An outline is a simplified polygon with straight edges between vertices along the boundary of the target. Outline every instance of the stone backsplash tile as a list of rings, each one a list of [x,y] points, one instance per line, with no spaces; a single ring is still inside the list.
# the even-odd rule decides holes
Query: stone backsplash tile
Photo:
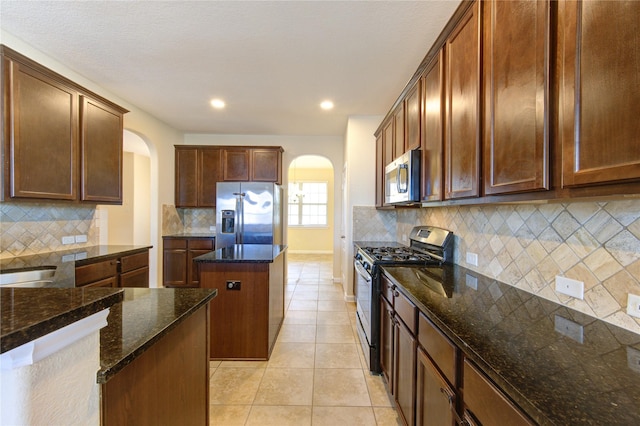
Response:
[[[538,204],[434,207],[415,209],[400,209],[396,211],[395,236],[392,231],[390,240],[406,243],[403,239],[415,225],[434,225],[452,230],[455,235],[454,262],[485,275],[640,334],[640,320],[626,314],[627,293],[640,294],[640,200]],[[389,211],[378,211],[373,208],[354,208],[354,240],[366,240],[368,235],[388,235],[393,226]],[[584,301],[555,292],[555,280],[556,274],[585,282]],[[478,254],[479,266],[466,264],[466,253],[470,251]],[[358,223],[365,223],[366,234],[359,234]]]
[[[395,210],[377,210],[373,207],[363,206],[354,206],[353,223],[353,241],[388,241],[395,240],[396,236],[396,225],[397,218]]]
[[[0,204],[0,257],[4,258],[42,253],[97,245],[99,241],[99,223],[98,210],[92,205],[74,205],[63,203],[46,202],[40,203],[22,203],[6,202]],[[62,244],[63,236],[87,235],[87,243]]]
[[[162,216],[162,225],[163,235],[171,235],[185,232],[196,233],[209,233],[214,232],[209,228],[215,225],[215,210],[211,208],[207,209],[203,208],[177,208],[173,205],[163,205]]]

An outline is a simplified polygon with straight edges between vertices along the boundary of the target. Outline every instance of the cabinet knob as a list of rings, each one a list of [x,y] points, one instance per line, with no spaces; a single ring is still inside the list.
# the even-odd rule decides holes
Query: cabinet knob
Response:
[[[395,297],[399,297],[400,293],[396,290],[394,288],[393,292],[393,296]]]

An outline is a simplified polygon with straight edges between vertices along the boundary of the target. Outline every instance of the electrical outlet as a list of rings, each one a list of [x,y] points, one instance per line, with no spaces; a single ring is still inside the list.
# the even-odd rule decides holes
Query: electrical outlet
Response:
[[[240,290],[241,288],[241,281],[228,281],[227,280],[226,285],[227,290]]]
[[[67,254],[62,256],[62,262],[71,262],[76,260],[74,254]]]
[[[75,242],[78,243],[86,243],[87,241],[87,235],[83,235],[85,234],[81,235],[76,235],[75,238]]]
[[[475,253],[471,252],[467,252],[466,255],[466,263],[470,265],[477,266],[478,266],[478,255]]]
[[[554,322],[555,330],[561,334],[581,344],[582,344],[584,339],[583,332],[583,326],[577,323],[555,314],[555,320]]]
[[[584,299],[584,284],[583,282],[560,276],[556,276],[555,279],[556,286],[555,290],[560,293],[582,300]]]
[[[628,295],[627,310],[627,314],[636,317],[640,318],[640,296],[629,293]]]
[[[62,237],[62,244],[64,245],[73,244],[75,243],[75,239],[74,236],[66,236]]]

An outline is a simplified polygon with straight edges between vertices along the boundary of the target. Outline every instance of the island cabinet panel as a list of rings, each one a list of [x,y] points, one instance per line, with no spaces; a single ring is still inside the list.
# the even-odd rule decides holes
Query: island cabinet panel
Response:
[[[209,331],[209,303],[187,318],[104,384],[101,389],[102,413],[102,425],[129,425],[152,426],[164,424],[169,425],[206,425],[209,421],[209,357],[207,339]]]
[[[78,100],[76,91],[45,73],[4,57],[3,62],[3,100],[5,104],[3,120],[3,137],[5,141],[3,166],[7,197],[16,198],[39,198],[65,200],[77,200],[78,153],[77,130]]]
[[[454,29],[446,41],[445,46],[446,65],[445,70],[446,97],[445,156],[445,199],[453,199],[479,196],[480,148],[480,118],[479,114],[480,72],[480,34],[479,5],[476,1],[469,9]]]
[[[548,1],[488,1],[483,3],[484,8],[483,15],[484,115],[484,194],[497,194],[549,189],[549,157],[548,118],[549,114],[548,87],[549,17],[550,9]]]
[[[222,180],[225,181],[250,181],[250,164],[251,158],[249,150],[244,148],[226,148],[222,150],[223,173]]]
[[[560,114],[559,123],[562,148],[562,187],[569,187],[640,180],[640,151],[638,139],[640,132],[640,121],[637,116],[640,109],[640,80],[637,73],[640,68],[640,33],[637,28],[640,17],[640,1],[588,1],[582,2],[560,1],[558,14],[560,73]]]
[[[463,370],[463,398],[464,408],[463,417],[474,421],[470,424],[523,426],[535,424],[515,405],[480,371],[469,360],[465,359]]]
[[[444,94],[443,68],[444,64],[444,50],[442,48],[430,63],[422,79],[422,86],[424,103],[422,125],[421,154],[421,198],[425,201],[441,201],[443,197],[443,155],[444,151],[443,140]]]
[[[81,129],[80,139],[81,155],[81,200],[99,203],[122,204],[123,122],[123,113],[99,101],[86,96],[81,96],[81,109],[80,113]]]

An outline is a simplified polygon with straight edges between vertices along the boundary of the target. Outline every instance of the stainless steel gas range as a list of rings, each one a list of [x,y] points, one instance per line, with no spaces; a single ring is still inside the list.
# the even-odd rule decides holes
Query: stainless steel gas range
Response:
[[[396,243],[377,243],[357,245],[357,249],[354,259],[354,287],[356,294],[356,298],[358,325],[358,335],[371,372],[380,374],[380,305],[379,301],[380,289],[380,266],[436,266],[452,262],[453,250],[453,233],[445,229],[428,226],[413,227],[410,236],[410,245],[406,246]]]

